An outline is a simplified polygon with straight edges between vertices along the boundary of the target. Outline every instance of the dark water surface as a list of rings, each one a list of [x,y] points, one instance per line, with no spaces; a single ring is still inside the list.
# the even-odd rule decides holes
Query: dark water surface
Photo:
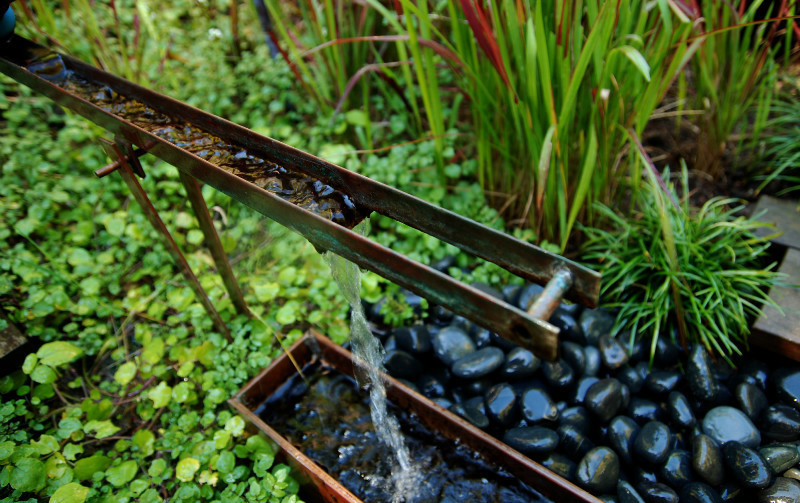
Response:
[[[354,380],[330,368],[313,365],[303,370],[309,380],[309,386],[298,375],[292,378],[254,412],[357,496],[367,503],[383,503],[392,499],[391,471],[394,455],[379,439],[371,422],[367,392],[359,390]],[[501,503],[550,502],[548,500],[510,475],[486,463],[473,451],[431,432],[415,417],[393,406],[415,462],[421,465],[423,473],[420,490],[416,492],[413,503]]]

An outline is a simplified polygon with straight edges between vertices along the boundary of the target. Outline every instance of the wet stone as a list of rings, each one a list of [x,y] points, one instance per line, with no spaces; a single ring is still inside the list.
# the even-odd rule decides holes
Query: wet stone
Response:
[[[656,343],[655,362],[659,367],[670,367],[678,361],[682,351],[679,345],[668,337],[663,336],[658,338]]]
[[[437,357],[446,365],[450,366],[457,360],[476,351],[475,345],[472,339],[462,330],[451,325],[450,327],[445,327],[432,337],[432,346]]]
[[[664,416],[664,412],[660,405],[652,401],[637,397],[632,397],[627,410],[628,414],[627,415],[634,419],[637,423],[642,424],[654,420],[661,420]]]
[[[533,387],[528,389],[522,394],[521,403],[522,414],[526,421],[531,425],[542,422],[549,423],[553,423],[558,420],[559,414],[557,407],[547,392],[537,387]]]
[[[788,470],[785,471],[783,475],[790,478],[800,481],[800,469],[798,468],[792,468]]]
[[[433,402],[444,409],[449,409],[454,405],[453,402],[446,398],[442,397],[438,397],[432,399]]]
[[[590,439],[581,431],[569,425],[562,425],[556,430],[559,436],[560,450],[572,459],[579,460],[590,450],[595,447],[594,442]]]
[[[800,482],[794,479],[783,477],[777,477],[773,483],[768,488],[764,489],[758,493],[758,503],[795,503],[800,502]]]
[[[724,475],[724,469],[722,452],[717,442],[712,438],[704,434],[698,434],[692,440],[692,467],[697,475],[713,486],[717,486],[723,481]]]
[[[632,464],[633,458],[633,442],[640,430],[640,426],[632,419],[626,416],[616,416],[609,424],[606,434],[605,440],[617,453],[624,464],[628,465]]]
[[[768,407],[762,415],[759,423],[762,433],[768,438],[780,441],[793,441],[800,437],[800,412],[790,406],[782,404],[775,404]]]
[[[717,397],[718,389],[718,383],[713,373],[709,355],[703,346],[699,344],[695,344],[695,346],[691,349],[687,363],[686,375],[689,386],[692,393],[697,399],[708,402],[712,401]]]
[[[545,289],[540,285],[532,283],[528,283],[519,290],[515,298],[511,299],[514,305],[526,312],[537,296]]]
[[[553,452],[557,448],[559,441],[559,436],[554,430],[544,427],[534,426],[532,427],[524,427],[512,428],[506,431],[503,437],[503,441],[511,447],[524,454],[535,457]]]
[[[594,376],[598,375],[601,363],[601,358],[600,351],[594,346],[585,346],[583,350],[584,352],[584,358],[585,362],[584,375],[589,376]]]
[[[663,463],[666,459],[669,453],[672,443],[671,433],[669,429],[665,424],[658,421],[652,421],[647,423],[643,426],[634,440],[633,446],[633,450],[637,457],[643,461],[651,465],[657,465]]]
[[[587,391],[596,383],[600,380],[596,377],[592,376],[587,376],[579,379],[576,386],[571,403],[576,404],[583,404]]]
[[[585,366],[586,364],[584,351],[582,346],[573,342],[565,341],[560,344],[560,350],[562,358],[567,362],[578,376],[584,375]]]
[[[680,493],[680,503],[724,503],[717,491],[705,483],[699,482],[691,482],[683,487]]]
[[[646,469],[642,464],[638,464],[628,467],[632,473],[632,479],[636,485],[644,481],[651,482],[658,482],[658,475],[654,471]]]
[[[434,322],[435,323],[440,326],[445,326],[451,323],[454,317],[454,313],[450,310],[442,306],[436,305],[431,311],[431,317]]]
[[[400,327],[394,330],[393,334],[395,337],[398,347],[412,354],[417,355],[427,353],[431,348],[431,340],[430,335],[427,329],[424,325],[415,325],[407,327]]]
[[[615,338],[608,334],[600,336],[598,343],[598,348],[601,354],[601,359],[604,365],[609,369],[614,370],[620,368],[628,362],[629,358],[628,352],[623,344]]]
[[[630,362],[649,361],[650,355],[650,344],[643,338],[636,338],[630,352]],[[624,332],[618,336],[621,340],[625,340],[630,337],[630,332]]]
[[[693,480],[691,461],[691,454],[687,451],[678,449],[670,452],[666,460],[659,470],[660,475],[662,480],[675,489],[679,490],[685,485]]]
[[[580,326],[575,318],[571,315],[563,311],[556,310],[550,318],[549,323],[560,329],[559,337],[563,340],[572,343],[576,343],[582,346],[586,344],[586,338]]]
[[[733,482],[726,482],[721,485],[717,488],[720,496],[723,502],[728,503],[733,503],[738,501],[742,493],[742,488],[737,484]]]
[[[472,325],[469,330],[469,335],[472,339],[478,349],[486,347],[492,344],[492,336],[491,332],[487,329],[480,327],[476,325]]]
[[[644,499],[643,499],[632,485],[628,482],[624,480],[620,480],[617,485],[617,498],[620,503],[645,503]]]
[[[646,503],[678,503],[679,499],[678,494],[671,488],[665,484],[658,482],[641,481],[637,486],[638,491]]]
[[[674,391],[669,394],[666,404],[669,417],[673,424],[681,428],[690,429],[696,425],[696,419],[689,401],[685,395],[677,391]]]
[[[615,321],[613,316],[603,310],[597,309],[584,309],[579,318],[579,323],[585,336],[587,344],[595,345],[600,337],[610,333]]]
[[[445,385],[440,380],[433,376],[425,374],[416,381],[416,386],[423,395],[431,399],[436,398],[444,397],[447,391]]]
[[[702,429],[704,433],[716,440],[718,444],[723,445],[731,441],[739,442],[748,447],[758,447],[761,442],[761,434],[748,417],[741,411],[733,407],[727,406],[720,406],[712,409],[708,412],[702,422]]]
[[[647,392],[660,396],[665,395],[674,390],[680,383],[682,379],[680,372],[663,370],[659,371],[654,371],[649,374],[645,380],[644,387]]]
[[[626,366],[616,373],[616,377],[618,380],[629,387],[632,393],[639,393],[643,387],[645,379],[637,368],[630,366]]]
[[[773,374],[772,379],[773,379],[776,393],[781,400],[800,410],[800,370],[796,370],[780,369]]]
[[[575,381],[575,374],[571,366],[564,359],[560,359],[556,362],[544,362],[542,366],[542,371],[544,378],[548,385],[559,391],[566,391]]]
[[[414,379],[419,376],[423,370],[423,366],[418,360],[408,353],[401,350],[397,349],[386,352],[383,363],[386,370],[389,374],[397,378],[404,379]]]
[[[569,458],[557,452],[553,452],[540,461],[540,464],[556,474],[567,480],[574,481],[575,479],[576,464]]]
[[[723,456],[727,467],[735,477],[739,484],[747,488],[762,489],[768,487],[772,481],[772,473],[769,464],[759,452],[735,441],[731,441],[723,446]]]
[[[602,423],[606,423],[617,414],[622,404],[622,384],[614,378],[600,380],[595,383],[587,390],[584,405],[588,411],[592,414]]]
[[[748,382],[756,385],[764,391],[766,391],[770,374],[772,371],[771,367],[761,360],[753,359],[749,359],[743,363],[737,374],[737,380],[741,382]]]
[[[589,451],[581,460],[578,464],[576,472],[576,482],[586,490],[596,494],[609,492],[616,487],[618,481],[620,470],[618,457],[614,451],[606,447],[596,447]]]
[[[503,351],[498,348],[490,346],[480,349],[461,358],[453,363],[451,370],[454,376],[466,379],[475,379],[486,376],[490,374],[502,366],[505,359]]]
[[[493,332],[490,332],[490,344],[501,349],[506,352],[510,351],[517,347],[517,345],[510,341]]]
[[[800,453],[794,444],[784,443],[779,443],[760,447],[759,452],[767,462],[775,474],[781,474],[793,467],[800,461]]]
[[[735,387],[734,394],[734,399],[737,406],[742,411],[752,420],[757,420],[763,411],[768,407],[769,403],[764,391],[755,384],[747,382],[741,382]]]
[[[582,406],[576,406],[572,407],[568,407],[559,413],[559,424],[564,425],[570,425],[580,431],[586,432],[590,425],[590,420],[586,409]]]
[[[468,400],[463,403],[463,417],[478,428],[484,429],[488,427],[490,423],[485,408],[483,397],[475,397]]]
[[[517,422],[519,410],[518,401],[514,389],[506,383],[502,383],[491,387],[486,393],[485,397],[485,407],[486,413],[490,420],[504,427],[508,427]]]
[[[534,375],[540,366],[541,362],[532,352],[524,348],[518,347],[510,351],[507,355],[501,371],[502,376],[506,379],[511,380],[519,380],[528,378]]]

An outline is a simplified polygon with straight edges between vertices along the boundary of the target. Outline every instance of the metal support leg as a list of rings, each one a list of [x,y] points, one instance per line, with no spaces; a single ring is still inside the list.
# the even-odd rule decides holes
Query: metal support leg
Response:
[[[205,238],[206,243],[215,262],[218,271],[238,313],[250,316],[250,312],[234,274],[215,227],[209,211],[201,191],[201,186],[195,178],[179,170],[181,180]]]
[[[571,273],[565,269],[561,269],[555,273],[547,284],[545,288],[531,305],[527,312],[532,317],[543,321],[547,321],[561,302],[566,292],[571,288],[573,281]]]
[[[123,154],[123,150],[127,150],[124,145],[119,145],[106,139],[100,139],[107,154],[118,162],[117,170],[122,176],[129,189],[139,204],[148,220],[161,237],[163,243],[178,265],[183,275],[188,281],[190,287],[200,301],[211,318],[214,326],[231,343],[233,339],[227,327],[212,303],[175,242],[146,193],[139,183],[133,171],[128,163],[127,156]]]

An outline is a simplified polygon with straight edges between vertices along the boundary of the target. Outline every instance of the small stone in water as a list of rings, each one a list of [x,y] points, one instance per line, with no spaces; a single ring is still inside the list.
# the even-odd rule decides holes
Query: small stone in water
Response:
[[[453,374],[458,377],[466,379],[476,379],[487,375],[501,367],[505,359],[503,351],[498,348],[490,346],[480,349],[461,358],[454,362],[451,369]]]
[[[672,443],[671,433],[669,429],[665,424],[658,421],[651,421],[643,426],[634,440],[633,449],[637,456],[645,462],[651,465],[659,465],[665,461],[669,453]]]
[[[485,396],[485,405],[486,413],[490,420],[493,421],[503,427],[509,427],[517,421],[519,408],[517,398],[513,388],[508,383],[502,383],[489,388]]]
[[[610,423],[606,433],[606,441],[618,454],[624,464],[628,465],[632,464],[633,442],[640,430],[639,425],[632,419],[626,416],[616,416]]]
[[[724,470],[722,452],[717,442],[712,438],[704,434],[697,434],[692,441],[692,466],[694,470],[700,477],[713,486],[717,486],[723,481],[724,475]]]
[[[668,486],[662,483],[656,482],[642,481],[636,486],[640,494],[647,503],[678,503],[679,499],[678,494]]]
[[[557,407],[546,391],[537,387],[533,387],[526,390],[522,395],[521,404],[523,416],[529,424],[534,424],[542,422],[549,423],[553,423],[558,420],[559,414]]]
[[[775,384],[775,389],[776,393],[781,400],[790,404],[800,411],[800,370],[780,369],[774,373],[772,377]]]
[[[583,346],[569,341],[565,341],[560,344],[560,351],[561,355],[564,359],[578,375],[583,375],[584,373],[586,363],[585,359],[585,355],[583,350]]]
[[[800,453],[794,444],[786,443],[777,443],[761,447],[758,452],[763,456],[770,466],[775,474],[780,474],[788,470],[797,464],[800,459]]]
[[[573,407],[569,407],[560,412],[559,417],[559,423],[562,425],[570,425],[579,430],[580,431],[586,432],[591,424],[586,409],[582,406],[575,406]]]
[[[592,376],[584,376],[579,379],[575,388],[573,396],[569,403],[578,404],[583,404],[588,390],[592,386],[600,380],[596,377]]]
[[[427,329],[424,325],[415,325],[407,327],[400,327],[394,330],[393,334],[395,337],[398,347],[410,353],[415,355],[427,353],[431,348],[431,340],[430,335]]]
[[[754,448],[759,446],[761,442],[761,434],[746,415],[741,411],[733,407],[727,406],[720,406],[712,409],[708,412],[702,422],[702,426],[703,432],[713,438],[721,445],[734,441],[739,442],[748,447]]]
[[[670,452],[660,471],[661,478],[676,490],[680,490],[683,486],[692,481],[691,454],[684,450],[677,449]]]
[[[732,441],[723,446],[723,453],[726,464],[736,478],[739,484],[745,487],[758,489],[762,489],[768,487],[772,481],[772,473],[769,464],[759,452],[747,447],[740,442]]]
[[[422,364],[410,354],[397,348],[396,350],[387,351],[384,358],[383,364],[388,373],[397,378],[404,379],[413,379],[419,376],[423,369]]]
[[[645,503],[645,501],[631,484],[624,480],[620,480],[617,485],[617,498],[620,503]]]
[[[618,369],[627,363],[629,359],[629,355],[624,345],[615,338],[608,334],[601,336],[598,341],[598,347],[600,351],[603,364],[608,368],[612,370]]]
[[[533,426],[535,427],[526,427],[512,428],[506,431],[503,438],[504,442],[513,448],[529,456],[537,456],[549,453],[555,450],[559,442],[558,434],[554,430],[543,427]]]
[[[681,503],[723,503],[723,501],[719,495],[720,494],[707,484],[700,482],[692,482],[685,485],[682,489],[680,495],[680,499]]]
[[[584,375],[589,376],[596,376],[600,370],[601,358],[600,351],[594,346],[584,346],[584,354],[585,364]]]
[[[783,477],[777,477],[773,483],[767,488],[758,493],[758,503],[795,503],[800,502],[800,482],[794,479]]]
[[[602,423],[606,423],[617,414],[622,404],[622,384],[614,378],[600,380],[593,384],[586,393],[584,401],[584,405],[588,411],[592,413]]]
[[[505,362],[502,368],[501,372],[505,379],[514,380],[524,379],[533,376],[540,366],[541,362],[532,352],[524,348],[518,347],[510,351],[506,356]]]
[[[644,386],[647,391],[656,395],[665,395],[675,389],[682,380],[682,376],[680,372],[667,370],[658,370],[650,373],[645,380]]]
[[[769,438],[780,441],[793,441],[800,437],[800,412],[790,406],[782,404],[775,404],[768,407],[762,415],[759,425],[764,435]]]
[[[704,347],[696,343],[690,352],[688,361],[686,374],[690,389],[693,395],[699,400],[709,402],[714,400],[717,396],[719,388],[715,377],[712,371],[710,359]]]
[[[617,485],[620,467],[618,458],[615,452],[607,447],[596,447],[589,451],[581,460],[578,464],[576,472],[576,480],[578,484],[587,490],[594,493],[605,493],[610,491]]]
[[[734,397],[737,405],[750,419],[755,421],[768,406],[769,402],[764,392],[755,384],[747,382],[741,382],[736,387],[734,393]]]
[[[556,452],[552,452],[540,462],[540,463],[551,471],[565,479],[571,481],[575,480],[575,476],[576,464],[571,460],[565,456]]]
[[[636,367],[627,366],[617,372],[616,377],[618,380],[629,387],[632,393],[639,393],[643,386],[645,379]]]
[[[609,334],[614,324],[614,317],[605,311],[598,309],[584,309],[579,318],[579,322],[588,343],[594,345],[601,336]]]
[[[663,418],[664,413],[663,409],[656,403],[649,400],[637,397],[632,397],[627,410],[629,416],[634,419],[637,423],[642,424],[652,420],[659,420]]]
[[[564,359],[560,359],[556,362],[545,362],[542,367],[544,378],[548,385],[559,391],[567,390],[575,381],[575,374],[571,366]]]
[[[580,326],[574,317],[570,314],[557,309],[548,321],[560,330],[560,338],[565,341],[569,341],[572,343],[576,343],[582,346],[586,344],[586,338]]]
[[[465,331],[452,325],[442,329],[432,337],[432,346],[437,357],[446,365],[450,366],[457,360],[469,354],[473,353],[476,349],[474,342]]]
[[[475,397],[468,400],[463,403],[463,417],[478,428],[484,429],[488,427],[490,423],[485,408],[483,397]]]
[[[694,413],[688,400],[684,394],[677,391],[670,392],[667,402],[667,411],[672,422],[676,425],[686,429],[692,429],[696,424],[696,420]]]
[[[416,385],[417,387],[423,395],[431,399],[443,397],[446,393],[446,389],[443,383],[433,376],[425,374],[416,381]]]

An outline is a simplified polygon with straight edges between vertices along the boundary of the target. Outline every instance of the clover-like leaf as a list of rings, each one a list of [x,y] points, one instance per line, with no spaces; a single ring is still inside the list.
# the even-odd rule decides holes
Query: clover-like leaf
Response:
[[[40,347],[37,353],[41,364],[47,365],[54,367],[68,363],[74,360],[82,354],[82,350],[73,344],[65,341],[57,341],[48,343]]]
[[[188,457],[181,460],[177,463],[175,474],[178,479],[184,482],[188,482],[192,480],[195,474],[200,467],[200,463],[196,458]]]
[[[74,482],[70,482],[60,487],[50,498],[49,503],[83,503],[86,499],[90,489]]]
[[[161,381],[157,386],[148,392],[147,397],[153,401],[153,404],[156,409],[166,406],[170,403],[172,394],[172,388],[163,381]]]
[[[138,470],[138,466],[135,460],[129,460],[123,462],[119,465],[111,467],[106,470],[106,477],[109,482],[116,487],[122,487],[132,480],[135,476]]]

